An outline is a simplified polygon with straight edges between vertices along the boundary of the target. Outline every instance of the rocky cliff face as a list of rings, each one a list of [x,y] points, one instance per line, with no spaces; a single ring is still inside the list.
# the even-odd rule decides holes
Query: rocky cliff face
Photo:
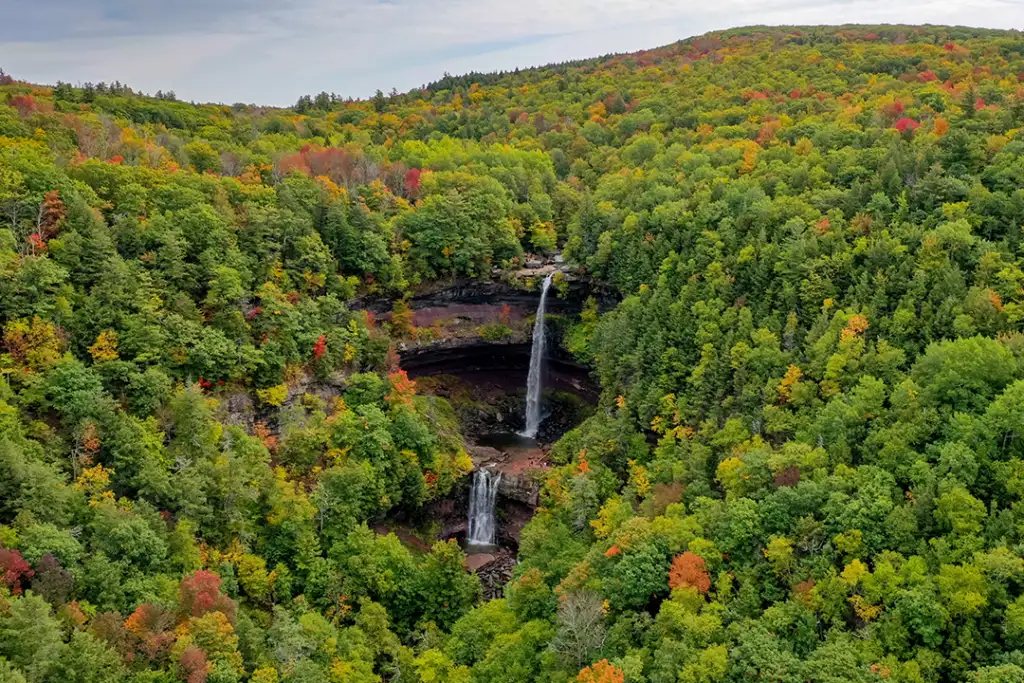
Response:
[[[561,294],[549,301],[550,312],[557,314],[578,313],[589,296],[596,297],[600,310],[613,308],[618,299],[614,290],[588,278],[557,258],[548,262],[530,261],[528,267],[506,272],[496,269],[490,279],[473,279],[463,278],[425,283],[408,301],[410,309],[417,310],[458,305],[505,305],[530,311],[534,310],[540,295],[539,284],[550,273],[556,270],[563,272],[563,282]],[[352,310],[369,310],[384,316],[393,309],[394,300],[388,296],[371,295],[349,300],[348,307]]]
[[[492,465],[493,469],[502,473],[498,493],[500,498],[533,508],[538,505],[541,483],[545,472],[550,466],[545,452],[540,448],[520,448],[504,451],[485,446],[473,446],[468,449],[476,467]]]
[[[288,384],[288,397],[280,408],[270,406],[260,405],[249,392],[239,391],[218,395],[218,419],[225,424],[240,426],[250,432],[257,421],[270,429],[270,433],[277,435],[277,419],[282,409],[290,408],[307,396],[313,396],[328,404],[335,398],[342,394],[346,386],[346,377],[341,373],[337,373],[325,379],[319,379],[311,375],[303,375]]]
[[[525,391],[531,348],[529,338],[490,342],[475,338],[463,338],[438,341],[426,346],[399,348],[400,365],[414,379],[439,375],[452,375],[471,379],[473,384],[488,383],[508,384],[509,391]],[[579,364],[570,354],[552,342],[545,356],[545,388],[577,394],[590,402],[596,403],[599,393],[597,386],[590,376],[588,368]]]
[[[538,503],[542,470],[503,475],[499,488],[496,508],[497,524],[497,543],[504,548],[514,549],[518,547],[521,531],[532,518]],[[468,481],[453,492],[449,498],[431,503],[426,510],[426,516],[438,523],[438,538],[463,538],[467,532],[468,494]]]
[[[499,496],[535,508],[539,501],[540,485],[538,476],[539,472],[535,470],[530,470],[525,472],[518,473],[504,474],[499,486]]]

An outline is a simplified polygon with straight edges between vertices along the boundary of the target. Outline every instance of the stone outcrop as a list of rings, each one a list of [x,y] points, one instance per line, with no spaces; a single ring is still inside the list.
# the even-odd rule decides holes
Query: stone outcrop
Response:
[[[528,339],[489,342],[478,339],[447,339],[423,346],[399,348],[400,366],[414,379],[439,375],[452,375],[472,378],[472,383],[479,384],[483,381],[505,386],[508,391],[524,392],[530,359],[531,345]],[[569,392],[582,397],[590,403],[596,403],[599,396],[599,389],[591,377],[588,368],[580,364],[566,350],[551,342],[545,355],[545,389]]]
[[[221,393],[215,395],[218,400],[217,418],[225,424],[239,426],[251,433],[255,424],[259,422],[269,429],[271,434],[278,435],[277,418],[281,411],[295,405],[306,395],[315,396],[329,405],[332,399],[341,395],[346,387],[346,376],[339,372],[327,378],[322,379],[306,373],[289,382],[287,398],[281,407],[261,405],[254,399],[252,393],[240,390]]]
[[[550,300],[551,312],[557,314],[578,313],[588,296],[596,296],[600,309],[612,308],[618,297],[601,283],[592,281],[564,262],[559,254],[547,260],[531,259],[526,262],[526,267],[505,271],[495,268],[490,279],[455,278],[447,281],[429,281],[419,288],[408,301],[411,311],[457,305],[506,305],[532,312],[540,296],[539,283],[550,273],[557,270],[562,273],[561,293]],[[394,299],[388,296],[368,295],[347,301],[349,310],[369,310],[384,316],[392,310]]]
[[[499,496],[518,502],[531,507],[536,507],[539,501],[540,485],[535,471],[531,470],[519,473],[503,474],[499,487]]]
[[[472,446],[468,449],[475,466],[493,465],[494,470],[502,472],[502,478],[499,484],[498,494],[501,498],[534,508],[538,505],[541,479],[544,471],[549,468],[544,451],[540,448],[524,449],[516,449],[504,452],[487,446]]]
[[[468,570],[472,572],[476,572],[494,562],[496,559],[495,555],[487,553],[474,553],[466,556],[465,561],[465,565]]]
[[[499,548],[494,552],[493,559],[475,571],[481,582],[485,600],[497,599],[504,596],[504,587],[510,581],[514,569],[517,563],[515,553],[507,549]]]
[[[466,448],[476,468],[485,464],[496,463],[501,463],[504,455],[501,451],[493,447],[477,445],[473,445]]]

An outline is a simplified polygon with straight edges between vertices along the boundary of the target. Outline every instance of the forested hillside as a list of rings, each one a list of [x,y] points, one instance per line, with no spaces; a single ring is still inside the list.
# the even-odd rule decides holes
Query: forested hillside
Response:
[[[322,93],[282,109],[193,104],[137,94],[122,84],[36,86],[0,76],[0,682],[509,683],[1024,682],[1024,189],[1024,42],[1017,32],[935,27],[738,28],[639,53],[505,74],[448,77],[421,90],[353,102]],[[604,394],[597,414],[557,442],[538,513],[523,533],[519,565],[504,598],[485,603],[454,542],[420,553],[366,525],[393,511],[414,511],[449,494],[470,466],[453,412],[445,400],[421,395],[396,364],[393,340],[412,335],[401,298],[432,280],[482,276],[560,248],[583,275],[618,291],[623,301],[604,315],[590,305],[562,342],[598,376]],[[346,305],[366,293],[397,301],[389,323]],[[303,390],[319,380],[342,388],[330,400]],[[232,418],[238,398],[251,397],[253,422]]]

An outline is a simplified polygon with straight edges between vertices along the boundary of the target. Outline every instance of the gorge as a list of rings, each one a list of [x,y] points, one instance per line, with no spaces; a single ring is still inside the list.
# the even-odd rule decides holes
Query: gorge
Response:
[[[455,410],[474,468],[468,482],[432,508],[423,522],[438,520],[435,537],[459,539],[467,551],[467,565],[481,576],[486,595],[498,598],[514,564],[520,532],[532,517],[539,500],[541,479],[550,466],[549,446],[592,413],[599,394],[591,372],[565,349],[565,335],[591,296],[608,301],[601,288],[578,276],[575,270],[550,261],[516,273],[514,277],[453,284],[409,298],[409,319],[418,332],[400,345],[399,366],[415,381],[420,392],[446,398]],[[385,320],[394,315],[385,301],[374,304]],[[502,336],[486,334],[498,325],[506,329]]]
[[[294,108],[188,103],[115,84],[47,85],[0,75],[0,683],[749,683],[1024,683],[1024,116],[1024,43],[1019,32],[932,25],[748,27],[708,34],[650,50],[514,72],[449,76],[425,87],[364,100],[305,98]]]

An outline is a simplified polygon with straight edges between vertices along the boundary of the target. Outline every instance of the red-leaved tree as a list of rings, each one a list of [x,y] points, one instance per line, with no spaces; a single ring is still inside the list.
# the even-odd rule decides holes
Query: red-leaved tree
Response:
[[[894,128],[901,133],[905,132],[907,130],[916,130],[921,124],[912,118],[904,117],[899,120],[894,124]]]
[[[58,231],[59,226],[67,216],[67,210],[65,205],[62,201],[58,190],[53,190],[45,193],[43,202],[40,206],[39,225],[39,234],[44,240],[53,237]]]
[[[179,601],[181,612],[184,616],[199,617],[209,612],[219,611],[225,614],[233,624],[237,609],[235,601],[220,593],[221,579],[217,574],[203,570],[198,570],[182,580],[179,591]]]
[[[13,595],[20,595],[23,589],[22,582],[27,582],[33,577],[34,572],[28,562],[24,559],[19,551],[0,547],[0,578]]]
[[[321,335],[314,344],[313,351],[314,359],[318,360],[326,353],[327,341],[326,335]]]
[[[404,185],[404,189],[407,196],[412,199],[418,198],[420,190],[421,180],[421,169],[413,168],[406,173]]]
[[[179,663],[183,672],[186,683],[205,683],[210,672],[210,666],[205,653],[202,649],[194,646],[188,646],[182,653],[179,659]]]
[[[33,592],[41,596],[53,605],[60,605],[67,602],[73,588],[74,582],[72,574],[61,566],[60,562],[50,553],[45,553],[37,563],[32,585]]]
[[[160,606],[148,603],[143,603],[124,621],[124,629],[131,634],[129,638],[134,651],[140,652],[151,661],[160,659],[168,653],[175,639],[172,629],[175,619],[173,614]]]
[[[7,104],[16,109],[21,117],[25,117],[33,113],[37,110],[37,102],[33,97],[26,95],[18,95],[10,98]]]

